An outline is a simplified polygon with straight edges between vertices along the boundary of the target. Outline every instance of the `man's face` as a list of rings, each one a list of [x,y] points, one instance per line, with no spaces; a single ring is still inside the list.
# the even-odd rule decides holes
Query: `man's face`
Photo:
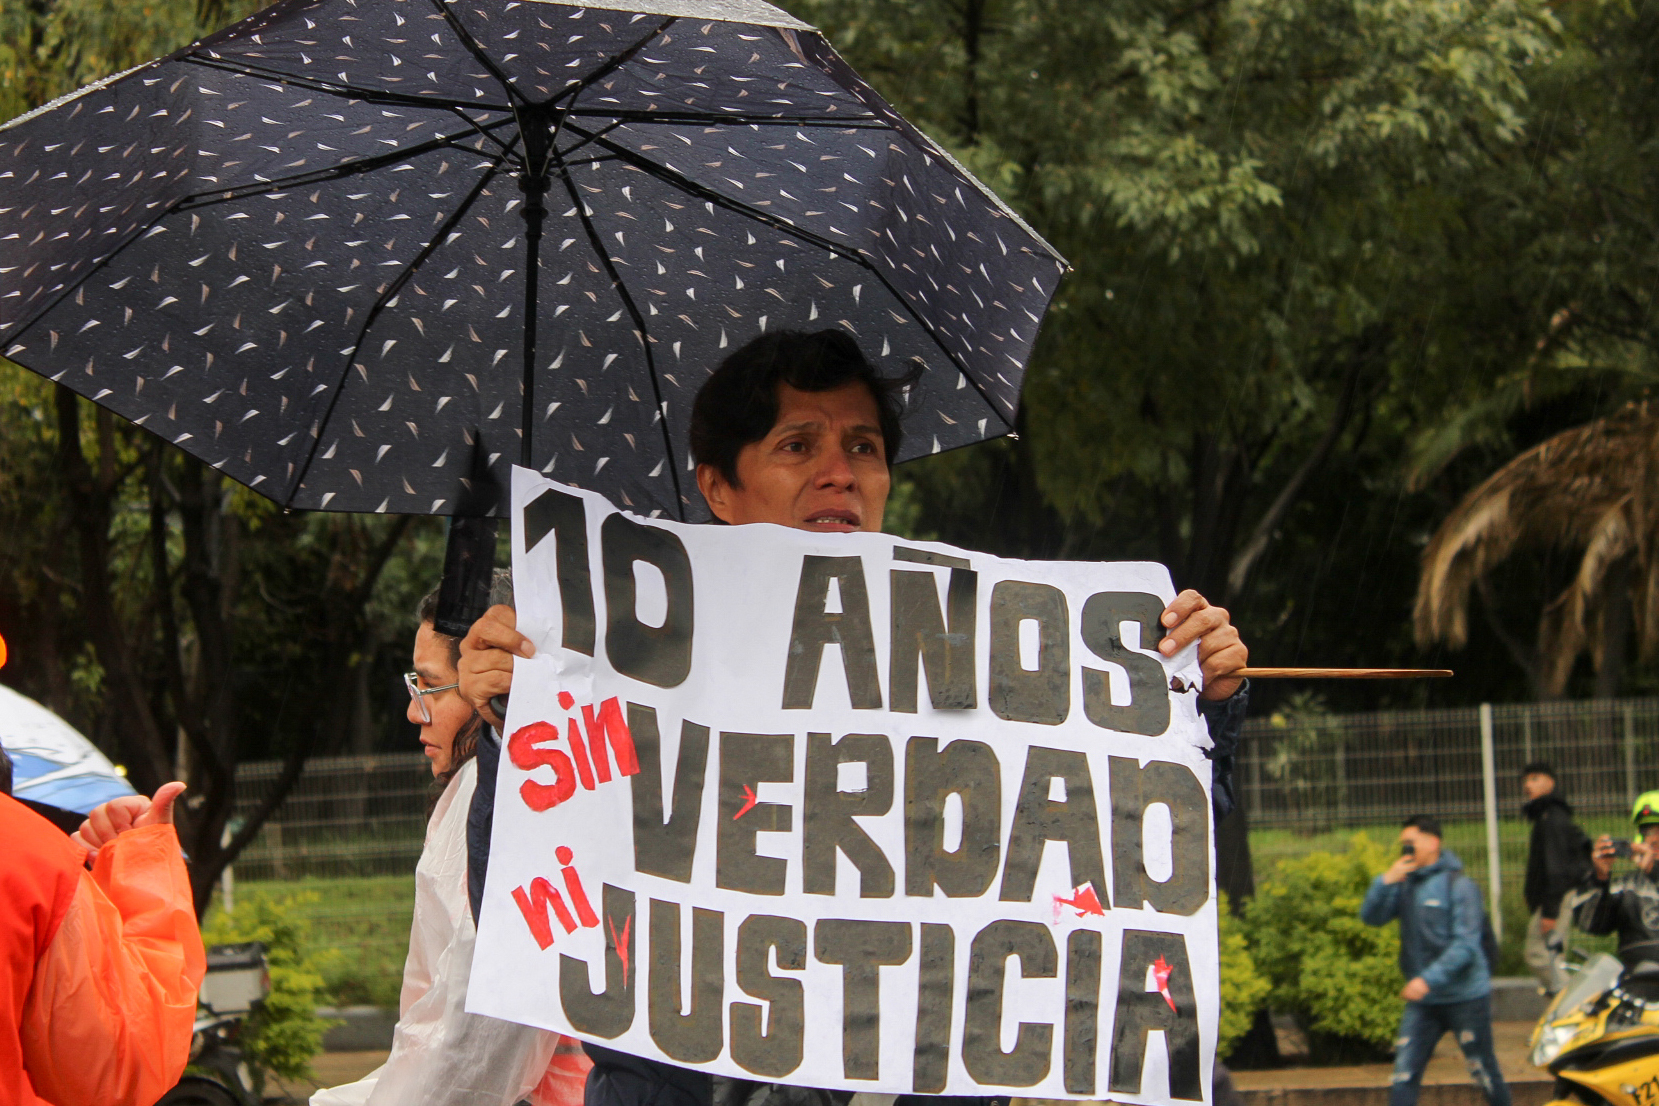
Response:
[[[768,522],[811,531],[829,533],[880,530],[891,482],[876,400],[866,385],[854,383],[827,392],[803,392],[784,384],[778,387],[778,419],[767,436],[742,448],[737,460],[738,484],[729,483],[712,465],[700,465],[697,471],[699,486],[716,516],[730,524]]]
[[[1402,829],[1399,838],[1401,844],[1411,843],[1414,847],[1414,859],[1416,868],[1426,867],[1438,859],[1441,847],[1441,841],[1439,837],[1426,833],[1414,826],[1409,826]]]
[[[1552,792],[1555,787],[1555,781],[1550,775],[1543,773],[1530,773],[1523,777],[1522,785],[1525,798],[1530,801]]]
[[[1650,849],[1659,850],[1659,824],[1650,824],[1641,828],[1641,839]]]

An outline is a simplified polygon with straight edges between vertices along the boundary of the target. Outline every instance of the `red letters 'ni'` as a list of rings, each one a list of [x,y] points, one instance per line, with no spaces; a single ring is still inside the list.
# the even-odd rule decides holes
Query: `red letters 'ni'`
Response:
[[[528,895],[522,886],[514,889],[512,895],[527,923],[539,947],[544,950],[554,943],[554,935],[548,912],[549,906],[567,933],[574,932],[577,924],[559,893],[548,880],[538,876],[531,883]]]

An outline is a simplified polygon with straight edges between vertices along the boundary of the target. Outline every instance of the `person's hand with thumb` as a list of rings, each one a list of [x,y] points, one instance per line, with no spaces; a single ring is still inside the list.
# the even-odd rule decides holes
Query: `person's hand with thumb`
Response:
[[[173,812],[175,801],[188,788],[184,782],[174,781],[162,785],[154,794],[146,811],[135,820],[134,828],[158,824],[174,824]]]
[[[172,824],[174,802],[188,787],[185,783],[176,781],[162,785],[149,800],[141,795],[125,796],[106,803],[94,809],[71,838],[93,853],[110,843],[122,832],[155,824]]]

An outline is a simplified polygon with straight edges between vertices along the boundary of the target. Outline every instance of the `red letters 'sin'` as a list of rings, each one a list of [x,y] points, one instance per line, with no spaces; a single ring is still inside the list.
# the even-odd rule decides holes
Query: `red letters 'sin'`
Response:
[[[521,799],[535,812],[545,811],[570,798],[576,790],[576,774],[569,757],[559,749],[546,747],[540,743],[557,741],[559,735],[556,726],[546,722],[536,722],[515,731],[508,740],[508,752],[513,765],[527,772],[543,765],[552,768],[555,774],[554,784],[546,784],[527,779],[520,787]]]
[[[582,737],[578,724],[573,717],[567,720],[567,737],[570,743],[581,785],[585,790],[594,790],[596,785],[587,749]]]
[[[538,877],[532,881],[528,895],[522,886],[514,889],[512,895],[540,948],[544,951],[554,943],[554,935],[548,912],[549,906],[567,933],[573,932],[578,926],[559,893],[546,878]]]
[[[589,749],[599,782],[610,782],[611,774],[606,748],[607,739],[615,755],[619,774],[624,777],[638,774],[639,768],[636,751],[618,699],[613,697],[604,701],[596,714],[591,706],[586,705],[582,708],[587,731]]]

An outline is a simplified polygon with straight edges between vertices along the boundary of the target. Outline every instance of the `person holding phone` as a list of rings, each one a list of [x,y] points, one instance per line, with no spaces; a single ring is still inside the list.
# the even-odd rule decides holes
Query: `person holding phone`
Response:
[[[1491,1019],[1491,972],[1483,946],[1484,912],[1479,892],[1456,855],[1442,847],[1440,822],[1431,815],[1416,815],[1406,820],[1400,833],[1401,856],[1372,882],[1359,912],[1363,922],[1378,927],[1398,918],[1400,925],[1400,968],[1407,981],[1400,994],[1406,1001],[1396,1041],[1395,1063],[1390,1085],[1389,1106],[1415,1106],[1423,1074],[1441,1036],[1449,1031],[1456,1038],[1471,1072],[1491,1106],[1510,1106],[1511,1098],[1494,1053]]]
[[[1574,911],[1575,927],[1595,935],[1618,934],[1619,942],[1618,955],[1628,972],[1647,962],[1659,967],[1659,864],[1659,789],[1639,795],[1632,809],[1632,821],[1641,836],[1635,841],[1616,840],[1605,834],[1596,841],[1591,858],[1592,874],[1586,886],[1587,892]],[[1635,870],[1612,879],[1613,864],[1618,857],[1631,859]]]

